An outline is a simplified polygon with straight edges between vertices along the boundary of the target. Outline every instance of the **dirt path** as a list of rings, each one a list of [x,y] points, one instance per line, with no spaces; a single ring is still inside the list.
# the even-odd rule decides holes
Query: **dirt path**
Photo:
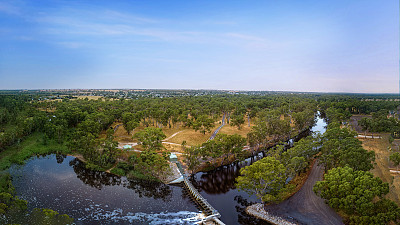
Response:
[[[267,211],[273,214],[279,215],[280,217],[285,218],[289,220],[296,220],[302,224],[335,225],[339,224],[343,224],[342,219],[335,211],[326,204],[323,199],[317,196],[312,190],[313,187],[316,181],[322,180],[323,167],[316,162],[313,167],[308,179],[300,190],[294,195],[285,201],[277,205],[271,205],[266,207]]]
[[[169,137],[164,139],[163,141],[162,139],[163,142],[168,140],[172,138],[183,131],[182,129],[181,131],[179,131],[173,134]]]

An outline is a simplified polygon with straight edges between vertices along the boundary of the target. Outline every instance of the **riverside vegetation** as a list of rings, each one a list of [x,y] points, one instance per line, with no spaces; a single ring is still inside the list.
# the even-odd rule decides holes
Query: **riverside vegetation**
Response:
[[[86,162],[86,167],[103,171],[107,170],[120,175],[145,179],[162,179],[169,171],[168,153],[162,143],[166,136],[163,131],[170,129],[192,129],[202,135],[210,134],[212,128],[219,125],[217,121],[225,115],[227,123],[239,130],[246,126],[252,127],[245,137],[235,134],[218,134],[215,139],[189,146],[180,142],[187,169],[191,172],[218,167],[241,159],[258,151],[265,150],[277,143],[291,138],[313,125],[315,118],[315,114],[318,109],[325,113],[330,123],[327,134],[303,139],[286,151],[281,145],[266,151],[267,157],[243,169],[242,173],[247,176],[238,178],[238,187],[255,194],[264,202],[279,202],[293,189],[286,181],[288,177],[294,177],[306,169],[315,156],[319,154],[320,159],[327,169],[327,177],[334,168],[342,168],[349,173],[353,171],[366,171],[372,168],[373,155],[360,148],[359,143],[351,138],[352,133],[334,122],[346,120],[353,113],[366,113],[396,109],[398,101],[367,101],[371,96],[359,96],[314,94],[268,93],[259,92],[234,95],[219,92],[198,96],[194,93],[188,96],[156,97],[136,96],[130,100],[124,96],[115,96],[112,100],[108,98],[98,98],[97,100],[75,99],[67,95],[56,98],[60,101],[45,100],[52,98],[53,93],[39,92],[15,93],[9,92],[0,95],[0,167],[3,171],[1,177],[0,214],[15,214],[15,210],[23,212],[26,208],[26,202],[17,198],[6,170],[12,164],[23,164],[25,160],[32,156],[52,153],[70,154],[78,156]],[[355,209],[340,208],[343,204],[331,204],[333,208],[343,211],[343,215],[351,222],[358,221],[396,221],[399,215],[394,213],[397,206],[386,200],[376,202],[375,196],[383,199],[386,188],[379,192],[374,192],[373,197],[365,199],[365,204],[369,204],[368,211],[364,203]],[[125,129],[140,146],[141,151],[124,151],[117,148],[118,143],[114,132],[116,123],[122,124]],[[26,215],[69,224],[72,219],[48,209],[37,209]],[[338,198],[323,194],[332,185],[328,182],[318,184],[316,189],[325,199]],[[385,214],[374,215],[372,208],[377,207],[386,207]],[[394,134],[397,128],[392,128]],[[250,146],[244,150],[245,145]]]
[[[354,137],[358,134],[343,125],[354,112],[373,112],[372,119],[361,119],[362,126],[367,127],[374,131],[386,131],[391,132],[392,138],[396,136],[399,130],[398,115],[396,111],[399,104],[392,101],[378,101],[384,110],[374,107],[374,102],[364,101],[355,101],[351,98],[343,102],[331,102],[324,99],[319,103],[329,122],[326,132],[322,136],[318,135],[309,138],[309,143],[305,145],[307,138],[295,143],[294,147],[286,151],[277,148],[268,150],[269,156],[241,170],[241,176],[236,179],[238,188],[258,196],[262,202],[266,204],[279,202],[285,200],[285,193],[292,188],[291,183],[287,183],[287,179],[292,176],[291,171],[298,172],[304,169],[310,156],[318,158],[320,163],[325,167],[325,172],[324,180],[316,183],[313,190],[326,200],[327,204],[337,211],[344,219],[345,224],[381,224],[400,223],[400,210],[398,204],[384,197],[389,191],[389,184],[374,176],[369,172],[374,166],[375,156],[374,152],[363,149],[359,140]],[[389,158],[398,166],[397,158],[398,152],[394,152]],[[393,117],[387,117],[391,109]],[[384,128],[378,128],[379,124],[385,124]]]

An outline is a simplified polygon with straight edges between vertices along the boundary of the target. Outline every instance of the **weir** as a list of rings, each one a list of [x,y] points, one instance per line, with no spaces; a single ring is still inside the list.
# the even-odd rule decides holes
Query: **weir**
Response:
[[[189,180],[184,171],[180,163],[176,161],[176,164],[183,178],[183,182],[185,187],[188,191],[188,192],[197,203],[201,206],[204,211],[204,214],[207,216],[201,221],[197,223],[200,224],[215,224],[224,225],[224,223],[217,218],[221,217],[220,213],[209,204],[207,200],[203,197],[202,197],[198,191],[192,184]]]

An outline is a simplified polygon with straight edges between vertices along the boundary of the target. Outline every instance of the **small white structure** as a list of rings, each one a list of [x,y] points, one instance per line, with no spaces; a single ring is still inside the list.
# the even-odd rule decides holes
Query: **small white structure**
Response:
[[[130,145],[127,145],[123,146],[124,151],[125,150],[128,150],[132,148],[132,146]]]
[[[172,153],[170,155],[170,162],[177,162],[178,160],[178,158],[176,154]]]

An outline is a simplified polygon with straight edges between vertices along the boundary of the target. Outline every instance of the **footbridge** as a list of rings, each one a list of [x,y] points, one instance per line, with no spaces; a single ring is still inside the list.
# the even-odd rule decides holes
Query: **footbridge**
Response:
[[[184,170],[179,162],[175,162],[182,176],[182,178],[178,180],[183,183],[188,192],[196,203],[204,210],[203,212],[205,216],[198,224],[211,224],[224,225],[224,223],[218,219],[221,217],[221,216],[219,212],[211,206],[205,198],[201,196],[197,189],[195,188],[186,175]]]

